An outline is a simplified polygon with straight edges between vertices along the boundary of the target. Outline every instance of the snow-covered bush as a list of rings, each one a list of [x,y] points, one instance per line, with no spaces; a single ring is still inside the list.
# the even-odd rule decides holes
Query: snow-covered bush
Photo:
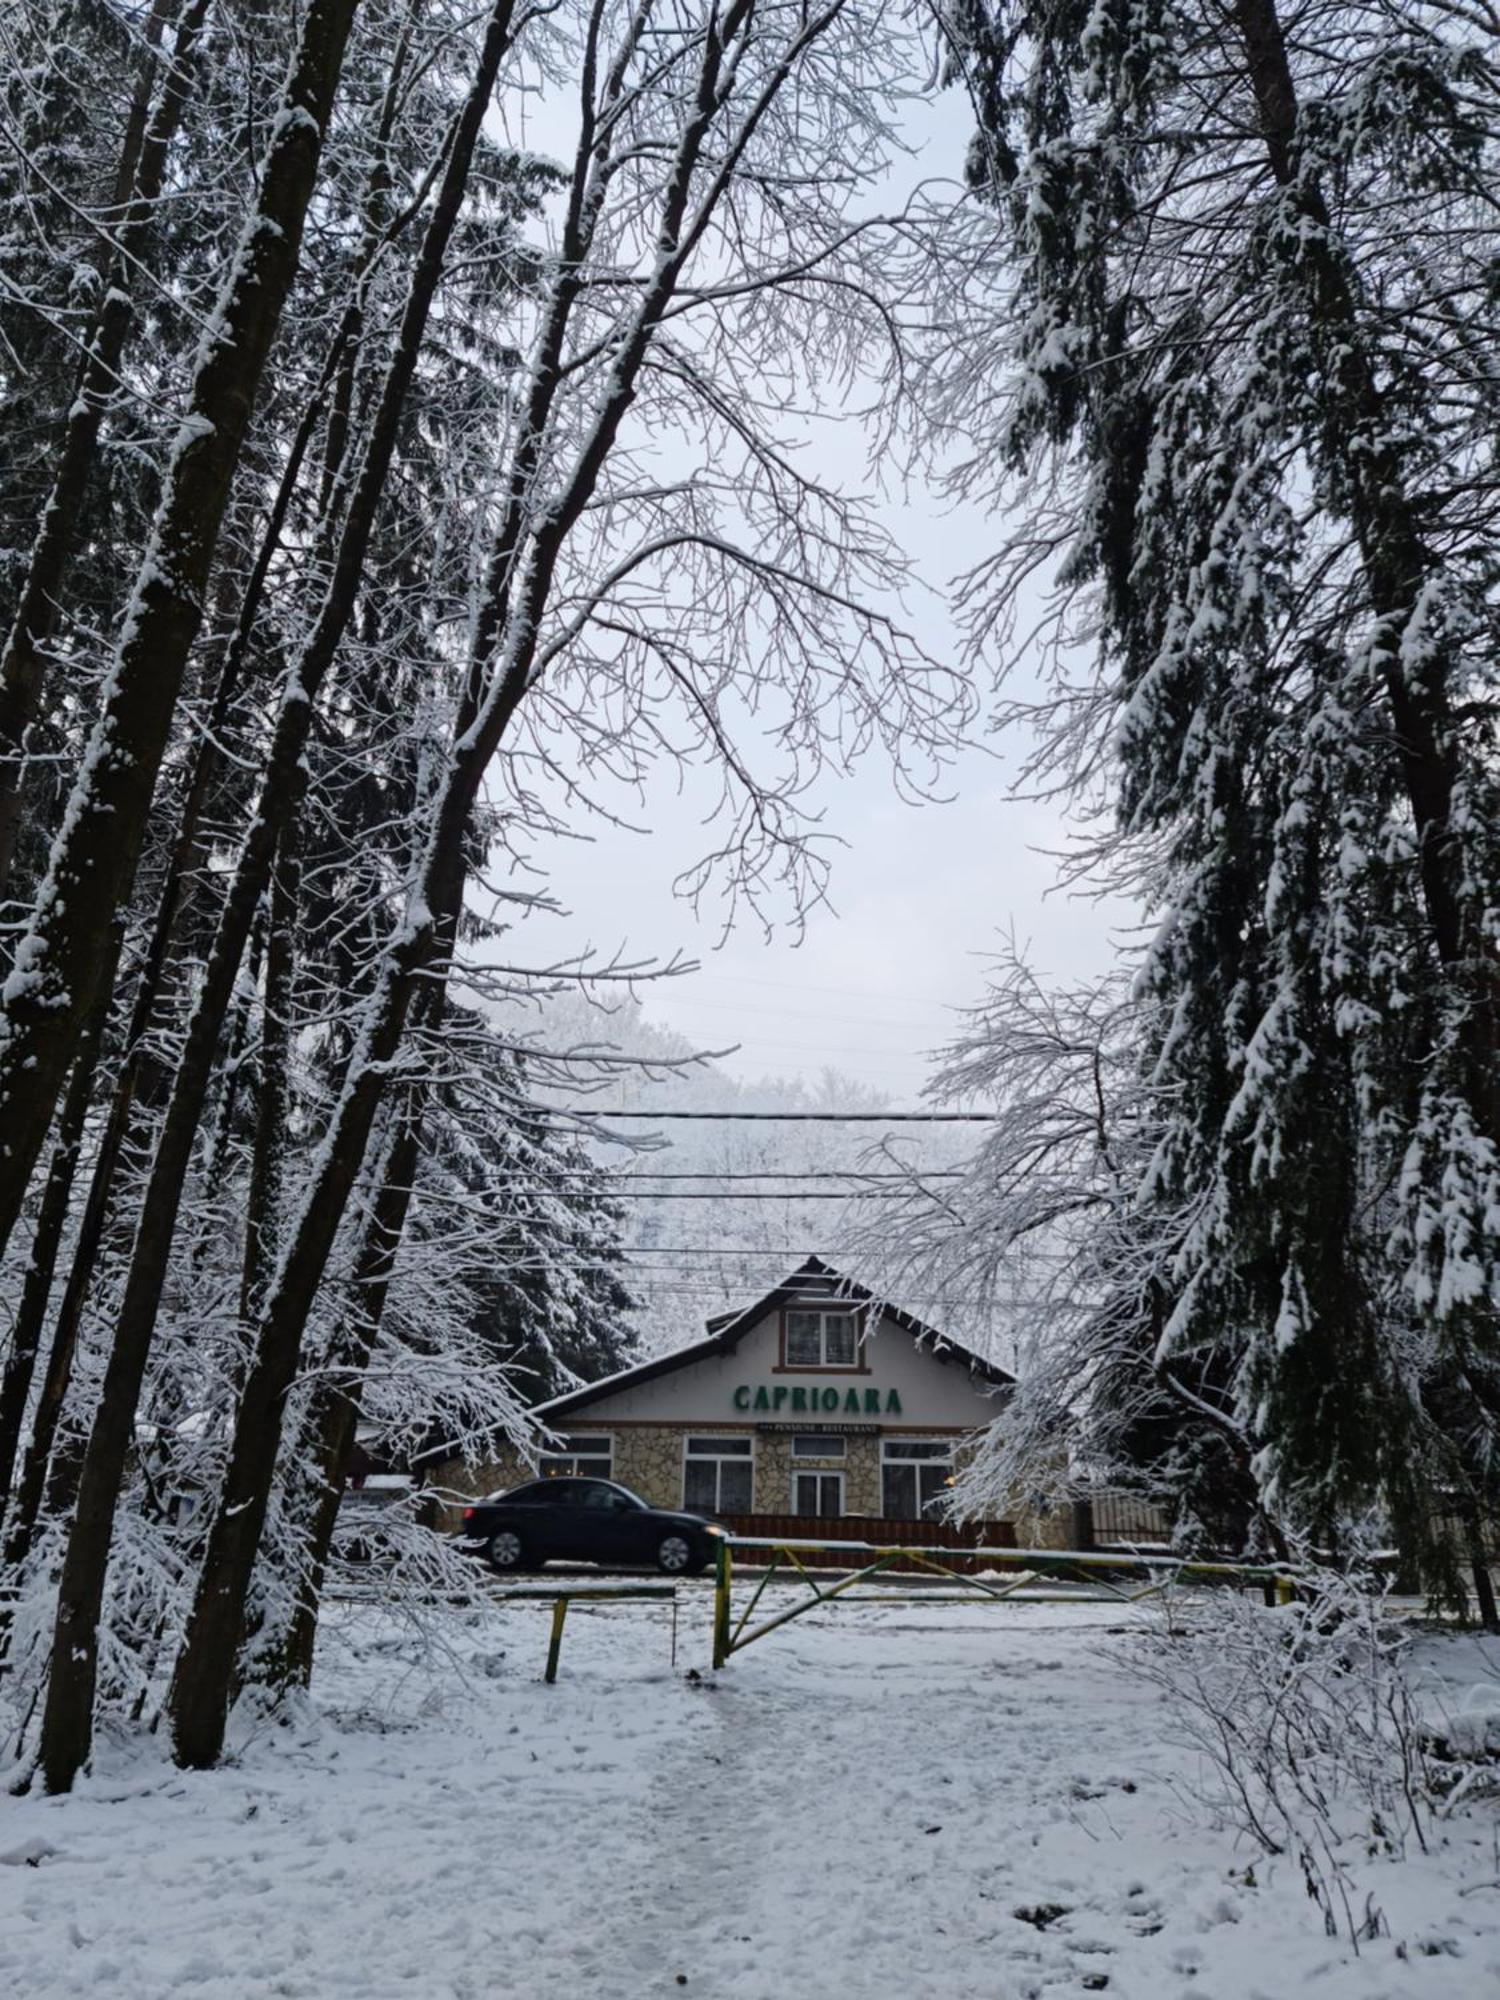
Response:
[[[1386,1920],[1359,1870],[1373,1859],[1402,1859],[1413,1847],[1425,1853],[1438,1799],[1421,1710],[1408,1669],[1410,1639],[1386,1615],[1385,1592],[1365,1579],[1320,1569],[1307,1574],[1295,1602],[1273,1612],[1239,1593],[1225,1592],[1202,1601],[1138,1647],[1137,1670],[1166,1697],[1175,1733],[1201,1757],[1197,1800],[1271,1858],[1288,1858],[1299,1870],[1330,1936],[1346,1935],[1353,1946],[1384,1933]]]

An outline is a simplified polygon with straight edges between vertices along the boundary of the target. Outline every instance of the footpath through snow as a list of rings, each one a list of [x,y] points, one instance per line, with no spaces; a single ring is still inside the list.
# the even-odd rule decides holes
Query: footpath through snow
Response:
[[[1363,1882],[1386,1913],[1392,1934],[1353,1950],[1327,1938],[1292,1863],[1267,1865],[1190,1805],[1191,1759],[1167,1739],[1162,1701],[1122,1664],[1122,1613],[1095,1605],[884,1606],[815,1614],[738,1656],[717,1680],[706,1671],[707,1596],[687,1592],[677,1671],[669,1668],[664,1610],[642,1606],[572,1612],[557,1686],[540,1684],[547,1612],[534,1604],[472,1615],[436,1653],[384,1616],[350,1611],[329,1643],[315,1701],[294,1726],[240,1733],[237,1768],[196,1776],[121,1761],[68,1800],[0,1803],[0,1991],[42,2000],[103,1993],[139,2000],[186,1991],[206,1999],[643,2000],[686,1994],[704,2000],[1059,2000],[1101,1991],[1119,2000],[1487,2000],[1500,1993],[1500,1862],[1490,1817],[1458,1819],[1433,1857],[1399,1867],[1372,1861]],[[1458,1653],[1441,1640],[1430,1651],[1446,1671]]]

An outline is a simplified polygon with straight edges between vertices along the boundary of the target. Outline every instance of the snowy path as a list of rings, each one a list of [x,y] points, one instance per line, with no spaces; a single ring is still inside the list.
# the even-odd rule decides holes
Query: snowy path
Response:
[[[485,1617],[461,1635],[462,1663],[413,1672],[410,1639],[354,1620],[345,1652],[330,1653],[319,1697],[334,1717],[249,1741],[237,1771],[190,1778],[139,1765],[98,1779],[77,1799],[0,1804],[0,1925],[0,1990],[43,2000],[104,1992],[134,2000],[187,1991],[207,1999],[640,2000],[685,1993],[707,2000],[1065,2000],[1098,1991],[1126,2000],[1430,2000],[1488,2000],[1500,1991],[1500,1893],[1460,1898],[1459,1882],[1497,1873],[1471,1824],[1436,1864],[1371,1874],[1394,1933],[1354,1956],[1325,1938],[1294,1874],[1255,1865],[1183,1807],[1183,1755],[1164,1740],[1159,1705],[1119,1664],[1118,1614],[1087,1606],[858,1608],[793,1625],[736,1658],[722,1677],[685,1678],[707,1635],[707,1605],[695,1592],[683,1615],[687,1645],[673,1674],[658,1612],[574,1612],[557,1687],[539,1685],[545,1612],[533,1606]]]

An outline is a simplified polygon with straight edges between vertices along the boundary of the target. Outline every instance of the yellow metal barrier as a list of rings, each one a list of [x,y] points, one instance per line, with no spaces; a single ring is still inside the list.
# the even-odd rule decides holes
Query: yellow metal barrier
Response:
[[[552,1586],[528,1586],[508,1588],[491,1596],[492,1602],[527,1601],[550,1602],[553,1607],[544,1679],[547,1684],[555,1683],[568,1608],[573,1601],[598,1603],[611,1601],[668,1600],[672,1603],[672,1660],[675,1665],[677,1628],[676,1613],[677,1591],[674,1584],[648,1584],[604,1585],[588,1583]]]
[[[725,1535],[717,1543],[713,1635],[713,1666],[721,1669],[736,1651],[823,1604],[846,1597],[861,1584],[903,1562],[943,1577],[960,1588],[945,1593],[929,1588],[901,1595],[885,1591],[858,1601],[930,1603],[1010,1598],[1037,1580],[1064,1580],[1079,1574],[1097,1587],[1093,1600],[1069,1593],[1077,1601],[1140,1602],[1178,1582],[1227,1581],[1263,1589],[1268,1603],[1287,1604],[1295,1594],[1295,1577],[1284,1569],[1160,1556],[1007,1548],[907,1548],[856,1541],[781,1540]],[[812,1594],[747,1630],[755,1608],[778,1571],[789,1570]],[[768,1552],[770,1558],[737,1622],[733,1619],[731,1600],[735,1550]],[[874,1558],[821,1588],[800,1554],[827,1553]],[[998,1584],[988,1577],[967,1576],[943,1564],[940,1558],[984,1558],[991,1569],[1020,1571],[1013,1582]],[[1145,1577],[1143,1586],[1126,1590],[1111,1579],[1122,1573]]]

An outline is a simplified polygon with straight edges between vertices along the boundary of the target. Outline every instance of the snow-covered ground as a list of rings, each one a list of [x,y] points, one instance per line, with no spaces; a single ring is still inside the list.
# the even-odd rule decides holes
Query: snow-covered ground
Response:
[[[322,1664],[316,1699],[294,1725],[241,1732],[235,1769],[188,1776],[122,1758],[68,1800],[0,1800],[0,1994],[148,1999],[185,1990],[208,2000],[412,1996],[433,2000],[639,2000],[681,1992],[708,2000],[1028,2000],[1107,1992],[1117,2000],[1484,1999],[1500,1993],[1500,1851],[1491,1814],[1456,1818],[1431,1858],[1367,1864],[1360,1881],[1385,1911],[1392,1933],[1354,1951],[1328,1938],[1292,1864],[1266,1864],[1191,1806],[1192,1766],[1169,1738],[1161,1699],[1123,1664],[1125,1613],[1096,1605],[885,1605],[816,1613],[737,1656],[717,1679],[706,1668],[709,1598],[697,1585],[684,1592],[677,1667],[669,1665],[666,1608],[642,1604],[572,1612],[558,1684],[541,1684],[547,1611],[529,1603],[467,1616],[436,1649],[373,1611],[347,1610]],[[1480,1668],[1473,1641],[1430,1641],[1426,1657],[1457,1687]]]

